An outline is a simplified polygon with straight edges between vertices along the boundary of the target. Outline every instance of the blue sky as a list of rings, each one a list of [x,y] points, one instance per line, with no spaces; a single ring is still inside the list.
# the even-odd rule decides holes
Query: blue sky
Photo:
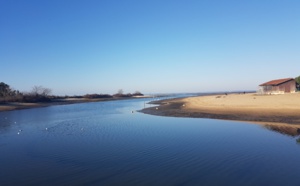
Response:
[[[246,90],[255,90],[259,84],[273,79],[299,76],[300,44],[300,0],[253,0],[249,1],[237,0],[135,0],[35,0],[0,0],[0,60],[1,68],[0,81],[4,82],[21,91],[28,91],[35,85],[41,85],[52,89],[53,94],[64,95],[70,95],[92,93],[116,93],[120,88],[127,92],[133,92],[138,90],[144,93],[195,92]]]

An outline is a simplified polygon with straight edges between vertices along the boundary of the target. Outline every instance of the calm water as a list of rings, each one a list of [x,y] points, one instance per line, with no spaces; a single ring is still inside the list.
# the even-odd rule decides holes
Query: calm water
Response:
[[[0,185],[299,185],[300,161],[300,145],[295,142],[297,138],[270,131],[258,125],[227,121],[204,119],[163,117],[147,115],[130,111],[143,109],[146,99],[131,100],[78,104],[5,112],[0,112]]]

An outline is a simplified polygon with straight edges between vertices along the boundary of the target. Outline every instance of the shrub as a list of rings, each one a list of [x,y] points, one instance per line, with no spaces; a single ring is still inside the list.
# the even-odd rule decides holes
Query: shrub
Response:
[[[108,94],[87,94],[82,97],[89,99],[104,98],[110,98],[114,97]]]

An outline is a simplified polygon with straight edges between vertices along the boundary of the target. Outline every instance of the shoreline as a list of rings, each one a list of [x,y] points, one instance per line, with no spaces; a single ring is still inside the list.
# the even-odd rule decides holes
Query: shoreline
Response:
[[[97,98],[93,99],[83,98],[74,98],[60,99],[54,100],[50,102],[44,102],[30,103],[18,102],[0,103],[0,112],[10,111],[27,109],[36,108],[46,107],[58,105],[81,104],[79,103],[90,103],[94,102],[111,101],[122,100],[135,99],[146,98],[149,96],[137,96],[135,97],[127,97],[107,98]]]
[[[249,94],[244,94],[214,95],[182,98],[150,102],[150,104],[155,104],[159,106],[150,107],[140,110],[142,113],[161,116],[180,117],[203,118],[249,122],[253,123],[267,125],[284,124],[300,126],[300,93],[277,95],[258,95],[251,93]]]

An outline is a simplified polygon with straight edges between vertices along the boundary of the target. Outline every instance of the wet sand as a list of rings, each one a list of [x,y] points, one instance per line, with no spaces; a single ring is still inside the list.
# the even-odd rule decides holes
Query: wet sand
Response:
[[[140,110],[144,113],[163,116],[183,117],[206,118],[228,120],[247,121],[264,124],[279,124],[300,125],[300,93],[276,95],[257,95],[252,93],[250,94],[240,94],[220,95],[204,96],[184,98],[178,99],[157,101],[151,103],[160,105]]]

